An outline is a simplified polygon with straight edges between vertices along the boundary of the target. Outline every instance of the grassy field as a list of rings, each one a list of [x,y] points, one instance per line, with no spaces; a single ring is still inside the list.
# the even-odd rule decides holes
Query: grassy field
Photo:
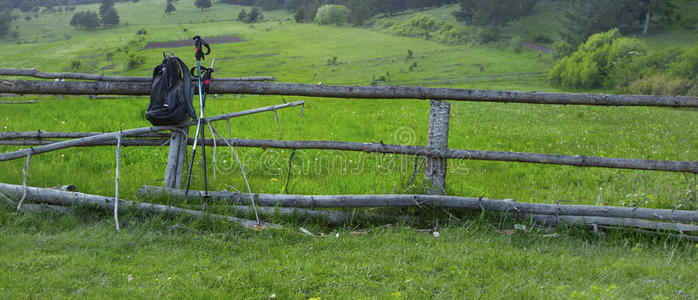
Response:
[[[443,229],[440,238],[414,232],[407,227],[357,229],[356,225],[338,229],[288,220],[274,220],[293,229],[279,232],[250,232],[215,222],[123,215],[125,230],[115,234],[110,216],[83,210],[76,216],[13,214],[7,206],[0,206],[0,274],[0,298],[41,297],[125,297],[266,298],[276,293],[277,298],[453,298],[465,294],[491,298],[674,298],[682,294],[698,295],[695,285],[698,249],[694,243],[613,233],[600,238],[583,231],[561,231],[561,237],[545,237],[548,232],[505,234],[495,231],[513,226],[495,216],[467,217]],[[164,15],[164,1],[142,0],[137,3],[117,3],[122,26],[94,31],[75,31],[68,24],[71,13],[40,15],[37,19],[17,21],[21,43],[6,37],[0,44],[0,67],[34,67],[43,71],[71,71],[148,76],[166,49],[193,65],[192,48],[143,49],[146,42],[233,35],[245,39],[240,43],[212,45],[218,77],[270,75],[283,82],[368,85],[375,76],[413,85],[436,81],[441,86],[517,90],[555,91],[543,77],[517,80],[516,73],[547,72],[551,58],[528,51],[517,53],[506,47],[449,46],[419,39],[393,36],[376,29],[295,24],[284,11],[264,12],[267,22],[251,25],[233,21],[242,7],[214,3],[214,8],[200,13],[191,2],[176,2],[177,12]],[[695,110],[648,108],[582,107],[453,102],[449,146],[454,148],[698,161]],[[447,188],[449,195],[480,196],[552,203],[560,199],[574,203],[595,203],[600,190],[606,205],[696,209],[682,174],[472,161],[450,161]],[[326,140],[426,145],[428,102],[407,100],[342,100],[298,97],[222,96],[208,100],[207,116],[297,100],[306,100],[303,118],[297,108],[278,111],[284,133],[280,136],[272,113],[230,120],[232,137],[302,140]],[[420,175],[412,186],[404,187],[412,172],[411,157],[330,151],[297,151],[289,189],[292,194],[372,194],[421,192],[424,182]],[[40,101],[32,105],[3,105],[0,115],[1,131],[108,131],[149,126],[143,115],[148,97],[125,97],[113,100],[91,100],[85,97],[26,96]],[[29,186],[77,185],[82,192],[113,196],[114,147],[68,149],[31,158]],[[129,147],[122,150],[121,195],[134,200],[141,184],[162,185],[168,147],[143,148]],[[281,150],[240,149],[253,192],[283,192],[290,152]],[[214,190],[245,186],[228,149],[217,147],[217,177],[210,182]],[[21,184],[23,160],[0,163],[0,182]],[[327,239],[312,239],[292,232],[300,225],[326,233]],[[684,42],[689,34],[677,28],[667,31],[667,44]],[[133,56],[145,58],[142,65],[129,69],[127,61]],[[446,18],[452,6],[425,12]],[[195,166],[194,188],[201,188],[200,166]],[[228,127],[222,122],[215,128],[227,137]],[[516,21],[534,28],[534,18]],[[97,5],[85,5],[76,10],[98,10]],[[549,14],[548,7],[539,7],[540,14]],[[414,58],[406,60],[408,50],[414,51]],[[18,147],[0,147],[3,153]],[[369,234],[352,235],[355,229]],[[394,22],[410,18],[402,14]],[[326,63],[335,56],[338,64]]]

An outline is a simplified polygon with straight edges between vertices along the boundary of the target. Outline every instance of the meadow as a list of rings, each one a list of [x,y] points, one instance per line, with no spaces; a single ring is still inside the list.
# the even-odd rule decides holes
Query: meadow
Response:
[[[698,252],[695,243],[663,238],[612,232],[600,237],[583,230],[499,232],[513,225],[495,215],[468,215],[448,222],[439,238],[412,231],[409,226],[377,227],[353,224],[339,229],[287,219],[274,219],[293,230],[277,232],[252,232],[216,222],[127,214],[123,231],[114,233],[110,216],[82,208],[76,216],[15,214],[3,202],[0,211],[0,283],[0,297],[125,297],[266,298],[274,294],[279,298],[452,298],[465,294],[479,297],[554,298],[673,298],[683,294],[698,295],[695,283]],[[249,25],[234,20],[242,7],[215,3],[213,9],[198,11],[191,1],[176,1],[177,12],[167,16],[159,0],[117,3],[122,25],[93,31],[76,30],[68,25],[72,13],[40,14],[28,21],[18,19],[19,40],[0,39],[1,67],[148,76],[162,58],[162,50],[170,50],[193,65],[193,47],[170,49],[143,49],[147,42],[190,39],[192,35],[241,37],[244,42],[212,45],[216,76],[276,76],[278,82],[367,85],[375,78],[386,77],[380,86],[397,83],[415,85],[436,82],[440,86],[529,91],[555,91],[543,76],[519,79],[517,74],[548,71],[553,58],[533,51],[516,52],[509,46],[445,45],[421,39],[393,36],[378,29],[293,23],[291,14],[283,11],[264,12],[265,22]],[[450,148],[698,161],[696,110],[635,107],[595,107],[453,102],[449,143]],[[449,195],[507,198],[530,202],[595,204],[600,192],[605,205],[693,209],[697,207],[683,174],[474,161],[450,161],[446,187]],[[325,140],[426,145],[429,102],[410,100],[362,100],[228,95],[209,98],[206,116],[299,100],[306,101],[303,117],[297,108],[280,110],[281,135],[271,113],[230,120],[231,137],[300,140]],[[288,191],[299,194],[373,194],[422,192],[423,176],[406,186],[413,169],[411,157],[306,150],[297,152]],[[108,131],[148,126],[144,116],[148,97],[105,98],[28,96],[19,99],[39,99],[39,104],[1,106],[0,125],[2,131]],[[74,183],[81,192],[113,196],[114,147],[68,149],[33,157],[28,185],[44,187]],[[140,185],[162,185],[168,147],[127,147],[122,151],[121,196],[133,200]],[[277,193],[284,192],[290,150],[240,149],[253,192]],[[228,150],[218,146],[216,179],[209,177],[214,190],[244,187],[244,181]],[[650,37],[663,47],[696,43],[696,36],[677,28],[665,31],[674,38]],[[0,163],[0,182],[21,184],[23,160]],[[294,233],[298,225],[326,234],[329,238],[315,239]],[[192,187],[201,188],[200,165],[196,162]],[[448,7],[425,12],[450,18]],[[527,16],[511,26],[536,23]],[[228,127],[222,122],[215,128],[227,137]],[[80,5],[77,10],[97,10],[99,5]],[[511,30],[508,34],[526,36],[534,33]],[[406,21],[410,14],[395,17],[394,22]],[[540,15],[550,14],[549,7],[539,7]],[[143,64],[128,65],[131,59],[142,59]],[[416,212],[443,218],[438,212]],[[0,145],[2,152],[19,148]]]

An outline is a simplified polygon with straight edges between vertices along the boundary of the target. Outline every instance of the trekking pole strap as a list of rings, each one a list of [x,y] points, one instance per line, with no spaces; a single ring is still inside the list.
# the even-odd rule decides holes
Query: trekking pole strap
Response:
[[[211,51],[209,44],[205,41],[199,36],[198,35],[193,38],[195,45],[195,52],[196,60],[201,60],[205,59],[205,55],[209,55]],[[207,48],[205,53],[203,48]]]

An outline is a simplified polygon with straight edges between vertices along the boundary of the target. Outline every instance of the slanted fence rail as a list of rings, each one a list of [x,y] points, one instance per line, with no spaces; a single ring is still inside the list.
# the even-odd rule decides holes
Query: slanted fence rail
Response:
[[[580,94],[531,92],[413,87],[334,86],[288,83],[262,82],[258,80],[216,80],[211,83],[208,92],[214,94],[242,94],[275,95],[352,99],[411,99],[431,101],[428,146],[400,145],[330,141],[299,141],[232,139],[218,139],[230,145],[244,147],[299,149],[316,149],[386,153],[422,156],[427,159],[425,178],[429,186],[428,192],[438,197],[445,194],[445,182],[448,159],[466,159],[612,168],[694,173],[698,173],[698,162],[599,157],[578,155],[573,156],[536,153],[509,152],[457,149],[448,149],[450,104],[442,100],[459,101],[569,105],[683,107],[698,107],[698,98],[675,96]],[[144,79],[106,81],[101,77],[95,81],[46,81],[0,80],[0,93],[26,94],[129,95],[149,95],[150,83]],[[16,159],[40,153],[68,147],[97,146],[109,146],[117,144],[114,133],[66,132],[0,132],[0,145],[37,146],[0,154],[0,161]],[[174,153],[186,153],[186,145],[194,141],[185,135],[172,139],[191,123],[175,127],[155,127],[126,130],[118,134],[123,146],[161,146],[170,143],[170,158],[178,156]],[[178,189],[182,178],[170,178],[183,175],[176,162],[168,161],[165,188]],[[0,69],[0,75],[27,76],[39,77],[40,72],[26,71],[13,73]],[[208,122],[226,120],[232,117],[251,114],[247,111],[208,118]],[[258,109],[253,112],[274,111],[278,109],[303,104],[295,103]],[[204,140],[207,145],[214,144],[214,139]],[[172,129],[172,136],[161,132]],[[581,213],[576,216],[599,216]],[[573,220],[584,223],[585,218]]]

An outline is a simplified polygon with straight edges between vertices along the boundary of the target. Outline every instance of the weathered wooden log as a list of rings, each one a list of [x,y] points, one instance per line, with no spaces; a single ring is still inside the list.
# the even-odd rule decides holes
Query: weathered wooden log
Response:
[[[298,141],[250,139],[225,139],[232,145],[238,147],[290,149],[309,149],[332,150],[409,155],[424,156],[435,156],[450,159],[455,159],[516,162],[558,165],[565,165],[583,167],[594,167],[624,169],[698,173],[698,162],[615,158],[575,155],[575,156],[518,152],[508,152],[477,150],[451,149],[445,152],[438,151],[421,146],[410,146],[374,143],[364,143],[329,141]],[[162,146],[169,141],[165,139],[123,139],[123,146]],[[39,145],[49,145],[58,141],[46,140],[0,140],[0,145],[30,146]],[[113,146],[116,142],[110,140],[82,144],[78,146]],[[213,139],[206,139],[205,143],[208,147],[213,145]],[[193,144],[191,137],[187,144]]]
[[[577,226],[591,226],[598,225],[636,228],[667,231],[676,231],[685,233],[698,232],[698,226],[689,224],[649,221],[640,219],[604,217],[586,216],[557,215],[528,214],[530,215],[519,215],[518,218],[525,220],[529,219],[535,222],[549,226],[554,226],[566,224]]]
[[[26,101],[0,101],[0,104],[35,104],[39,102],[35,100],[28,100]]]
[[[189,128],[188,127],[181,130],[173,131],[172,136],[170,140],[170,144],[164,182],[166,188],[173,188],[177,189],[181,188],[182,176],[186,159],[187,151],[187,144]]]
[[[156,132],[178,130],[178,128],[186,127],[196,125],[196,121],[191,121],[175,126],[164,126],[148,127],[132,129],[119,132],[105,133],[95,135],[71,140],[63,141],[41,146],[13,151],[4,153],[0,153],[0,161],[13,160],[30,154],[38,154],[73,147],[106,141],[111,139],[115,140],[117,136],[127,137],[140,136],[147,134],[151,134]],[[305,104],[302,100],[296,102],[253,109],[205,118],[206,122],[222,120],[253,114],[296,106]]]
[[[68,73],[60,72],[62,73],[56,73],[42,72],[35,69],[16,69],[0,68],[0,76],[11,76],[32,77],[46,79],[67,79],[86,80],[105,81],[128,82],[152,82],[152,77],[140,77],[118,76],[106,76],[103,74]],[[234,77],[230,78],[216,78],[213,80],[228,81],[275,81],[275,77]]]
[[[89,206],[96,206],[110,211],[114,209],[114,198],[80,193],[76,192],[70,192],[44,188],[27,187],[27,200],[36,203],[43,203],[55,205],[70,206],[75,204]],[[156,204],[135,202],[126,200],[119,199],[119,211],[124,212],[134,209],[143,213],[160,213],[174,215],[182,214],[197,218],[209,217],[213,219],[222,220],[236,223],[244,227],[253,229],[272,228],[282,228],[278,225],[262,222],[261,224],[255,221],[244,219],[213,214],[209,214],[201,211],[189,210],[171,206]],[[0,192],[11,198],[20,198],[23,190],[22,186],[0,183]]]
[[[260,215],[269,217],[276,216],[290,217],[294,216],[319,219],[323,220],[328,224],[338,226],[361,220],[364,220],[373,223],[390,223],[394,222],[415,223],[419,221],[418,218],[411,216],[392,216],[380,214],[363,212],[349,212],[330,210],[317,210],[298,208],[274,207],[258,206],[257,210]],[[250,206],[236,205],[232,205],[230,209],[240,214],[249,215],[254,213],[254,209]]]
[[[439,88],[409,87],[337,86],[290,83],[212,81],[208,91],[212,94],[244,94],[277,95],[358,99],[397,99],[442,100],[485,102],[578,105],[615,106],[649,106],[672,107],[698,107],[698,97],[645,95],[574,94],[564,93],[528,92]],[[0,93],[30,94],[117,95],[150,95],[150,84],[146,82],[101,82],[65,81],[61,82],[39,81],[4,80],[0,82]]]
[[[49,132],[38,130],[39,131],[23,132],[0,132],[0,140],[23,139],[69,139],[82,138],[102,134],[105,132]],[[135,136],[134,137],[164,138],[170,136],[169,134],[160,132],[156,132],[154,133],[149,133],[141,135]]]
[[[39,154],[82,145],[109,140],[114,140],[119,136],[130,136],[147,133],[171,130],[177,130],[177,127],[165,126],[160,126],[158,127],[149,127],[133,129],[117,132],[107,133],[81,138],[57,142],[47,145],[23,149],[4,153],[0,153],[0,161],[12,160],[29,155]]]
[[[447,102],[432,100],[430,104],[430,114],[428,130],[428,149],[445,153],[448,149],[448,142],[450,118],[450,104]],[[426,158],[425,171],[425,189],[428,194],[442,195],[446,195],[446,188],[447,160],[445,157],[433,156]]]
[[[695,223],[698,222],[698,211],[620,207],[581,205],[565,205],[517,202],[483,198],[478,198],[434,195],[287,195],[265,194],[252,194],[258,204],[264,206],[272,206],[306,208],[345,208],[368,207],[436,207],[481,210],[489,210],[527,214],[587,216],[640,219]],[[159,187],[143,186],[139,191],[139,197],[147,198],[165,194],[174,199],[184,199],[184,191],[180,190],[164,189]],[[249,204],[251,195],[227,192],[209,192],[210,200],[239,204]],[[203,199],[203,191],[189,191],[189,199]]]

